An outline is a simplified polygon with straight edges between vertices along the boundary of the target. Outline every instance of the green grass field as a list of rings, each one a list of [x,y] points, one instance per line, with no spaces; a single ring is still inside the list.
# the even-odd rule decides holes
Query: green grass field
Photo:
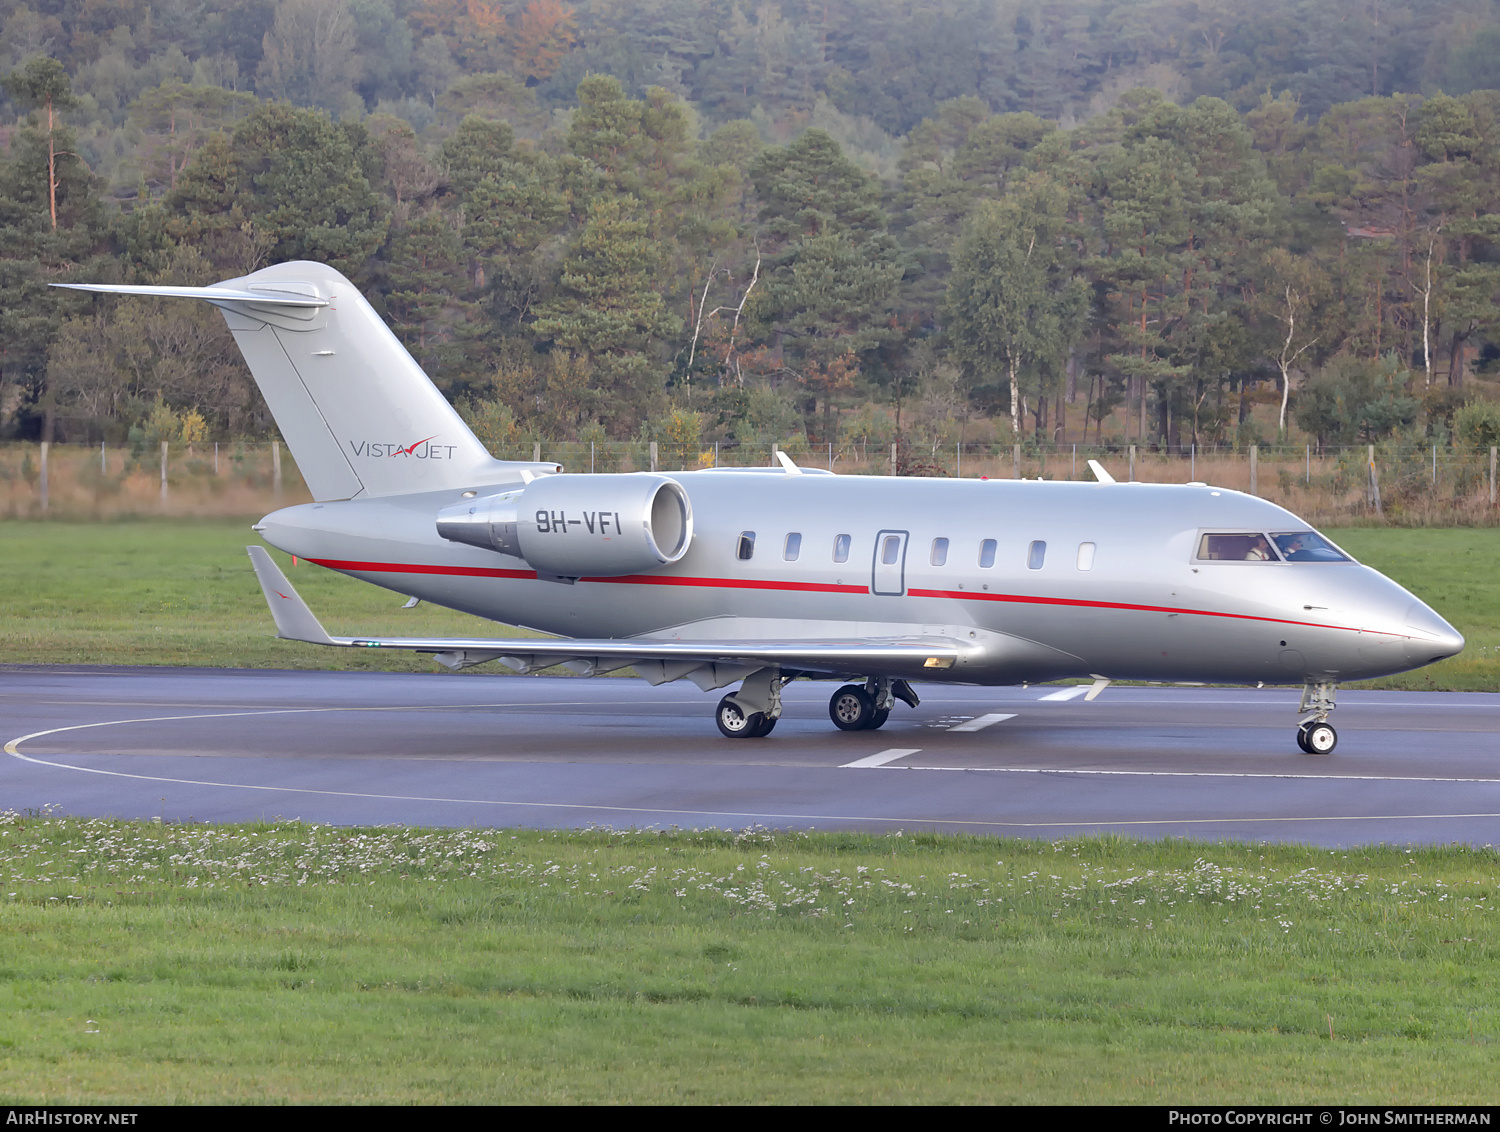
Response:
[[[257,540],[247,521],[156,520],[85,523],[0,522],[0,570],[5,616],[0,622],[0,660],[21,663],[139,664],[436,671],[430,657],[373,650],[330,650],[278,641],[243,548]],[[1465,634],[1469,645],[1459,657],[1370,686],[1454,690],[1497,690],[1500,678],[1500,529],[1385,529],[1365,527],[1330,531],[1333,537],[1363,561],[1393,577],[1429,603]],[[331,632],[376,635],[499,635],[507,630],[475,618],[426,605],[402,611],[402,596],[314,566],[291,568],[289,557],[274,555]]]
[[[177,826],[0,815],[0,1092],[7,1103],[384,1102],[557,1102],[1492,1103],[1500,1013],[1491,978],[1500,954],[1494,850],[1339,850],[1096,839],[1050,843],[953,836],[365,830],[287,825]]]
[[[925,835],[355,830],[288,825],[178,826],[0,815],[0,1101],[13,1103],[972,1102],[1072,1103],[1491,1103],[1500,1014],[1491,974],[1500,955],[1495,851],[1308,848],[1093,839],[1046,843]],[[253,538],[245,523],[152,521],[91,524],[0,522],[4,660],[29,663],[180,664],[432,670],[427,659],[356,650],[332,652],[277,641],[242,547]],[[1426,598],[1470,638],[1464,655],[1385,685],[1495,689],[1500,628],[1497,531],[1362,529],[1332,533],[1348,549]],[[333,632],[468,634],[479,624],[314,567],[290,574]]]

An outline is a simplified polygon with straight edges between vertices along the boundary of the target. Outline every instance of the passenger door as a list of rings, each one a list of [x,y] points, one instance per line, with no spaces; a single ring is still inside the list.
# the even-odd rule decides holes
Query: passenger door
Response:
[[[877,595],[892,596],[901,596],[905,593],[904,578],[904,562],[909,534],[905,531],[882,530],[878,533],[875,542],[872,572],[872,592]]]

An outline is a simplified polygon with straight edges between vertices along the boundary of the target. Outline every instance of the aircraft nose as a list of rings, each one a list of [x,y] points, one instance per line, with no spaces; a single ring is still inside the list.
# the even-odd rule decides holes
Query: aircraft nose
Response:
[[[1421,602],[1416,602],[1406,611],[1405,622],[1407,627],[1416,631],[1417,635],[1408,639],[1407,648],[1410,659],[1416,664],[1428,664],[1458,654],[1464,647],[1465,641],[1462,635],[1433,610]]]

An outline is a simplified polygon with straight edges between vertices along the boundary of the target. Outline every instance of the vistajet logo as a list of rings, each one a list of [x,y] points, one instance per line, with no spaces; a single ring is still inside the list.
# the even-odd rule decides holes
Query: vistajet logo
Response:
[[[430,442],[438,438],[434,435],[409,444],[351,440],[347,442],[354,456],[370,458],[392,458],[401,457],[439,460],[450,459],[457,446],[447,445],[436,445]]]

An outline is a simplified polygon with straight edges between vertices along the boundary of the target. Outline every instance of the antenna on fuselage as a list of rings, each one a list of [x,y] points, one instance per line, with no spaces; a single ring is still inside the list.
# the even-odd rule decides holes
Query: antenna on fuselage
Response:
[[[1095,459],[1090,459],[1086,462],[1099,483],[1113,484],[1117,482],[1111,474]]]

